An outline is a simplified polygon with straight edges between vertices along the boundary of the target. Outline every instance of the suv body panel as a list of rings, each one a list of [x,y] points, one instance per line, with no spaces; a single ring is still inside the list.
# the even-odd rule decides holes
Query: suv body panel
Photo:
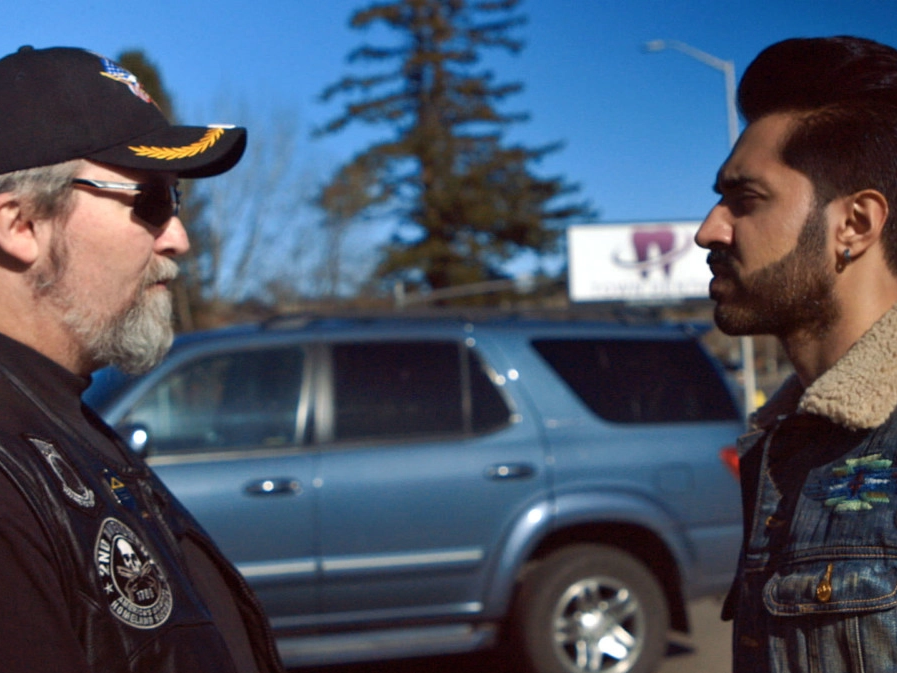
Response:
[[[172,376],[201,359],[276,350],[297,351],[296,388],[300,401],[294,412],[295,436],[277,435],[276,445],[178,451],[148,457],[148,462],[205,527],[256,590],[278,634],[284,658],[291,666],[470,650],[494,643],[495,625],[507,618],[520,576],[531,562],[570,539],[582,541],[600,530],[633,531],[603,543],[630,546],[642,531],[660,542],[669,575],[678,581],[668,589],[673,602],[724,590],[733,573],[741,531],[738,487],[716,454],[741,431],[737,411],[730,420],[639,424],[608,422],[598,417],[532,346],[537,339],[691,341],[682,329],[583,323],[423,321],[324,321],[297,328],[237,328],[181,338],[162,366],[121,389],[97,410],[114,426],[128,423],[131,410]],[[338,348],[395,343],[456,343],[462,367],[461,384],[482,370],[508,408],[506,423],[438,436],[339,438]]]

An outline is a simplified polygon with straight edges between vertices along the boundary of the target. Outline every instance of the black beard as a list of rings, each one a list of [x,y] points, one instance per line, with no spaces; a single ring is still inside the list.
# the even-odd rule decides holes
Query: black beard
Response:
[[[723,332],[730,335],[769,334],[782,338],[799,332],[814,338],[826,334],[840,314],[833,295],[834,279],[826,259],[826,224],[822,208],[817,206],[808,216],[794,249],[779,260],[741,279],[735,272],[731,260],[731,252],[727,249],[714,249],[708,257],[708,263],[713,265],[714,273],[726,284],[735,286],[713,298],[717,301],[714,315],[716,323]]]

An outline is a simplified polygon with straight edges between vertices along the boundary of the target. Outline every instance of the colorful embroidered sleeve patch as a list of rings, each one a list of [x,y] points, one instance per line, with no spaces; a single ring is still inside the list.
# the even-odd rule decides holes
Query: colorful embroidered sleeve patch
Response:
[[[895,473],[892,469],[892,460],[881,457],[881,454],[871,454],[860,458],[847,459],[844,465],[832,469],[830,477],[819,481],[816,485],[808,487],[805,492],[811,498],[824,500],[826,506],[833,507],[835,512],[857,512],[871,509],[875,504],[886,504],[890,502],[889,495],[897,492],[894,480]]]

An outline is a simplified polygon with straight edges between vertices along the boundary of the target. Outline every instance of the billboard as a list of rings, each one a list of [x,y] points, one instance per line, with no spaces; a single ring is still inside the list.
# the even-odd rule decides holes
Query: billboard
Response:
[[[687,222],[648,222],[644,223],[576,225],[568,228],[569,292],[573,302],[600,301],[656,301],[692,298],[707,298],[711,274],[706,263],[707,251],[694,244],[694,236],[700,225],[699,221]]]

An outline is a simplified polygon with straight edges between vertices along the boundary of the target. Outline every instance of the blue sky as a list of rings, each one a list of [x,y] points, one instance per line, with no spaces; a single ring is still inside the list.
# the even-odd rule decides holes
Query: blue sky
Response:
[[[517,57],[496,57],[490,62],[499,81],[521,81],[526,88],[503,109],[529,112],[531,120],[513,131],[511,138],[532,145],[562,141],[565,146],[536,169],[578,184],[604,222],[699,220],[714,202],[710,184],[728,149],[723,74],[678,52],[644,53],[640,45],[652,39],[678,40],[735,63],[738,76],[761,48],[786,37],[855,34],[897,46],[897,3],[893,0],[692,0],[525,0],[522,7],[530,22],[517,33],[528,45]],[[249,103],[271,105],[294,111],[307,130],[338,114],[340,103],[321,104],[317,99],[323,88],[351,70],[345,56],[368,36],[347,26],[352,11],[367,4],[359,0],[157,0],[142,3],[42,0],[35,2],[8,2],[4,8],[3,54],[23,44],[82,46],[112,57],[127,48],[142,48],[160,69],[181,116],[191,122],[233,121],[208,112],[223,93]],[[363,146],[370,134],[353,132],[304,145],[322,173]]]

